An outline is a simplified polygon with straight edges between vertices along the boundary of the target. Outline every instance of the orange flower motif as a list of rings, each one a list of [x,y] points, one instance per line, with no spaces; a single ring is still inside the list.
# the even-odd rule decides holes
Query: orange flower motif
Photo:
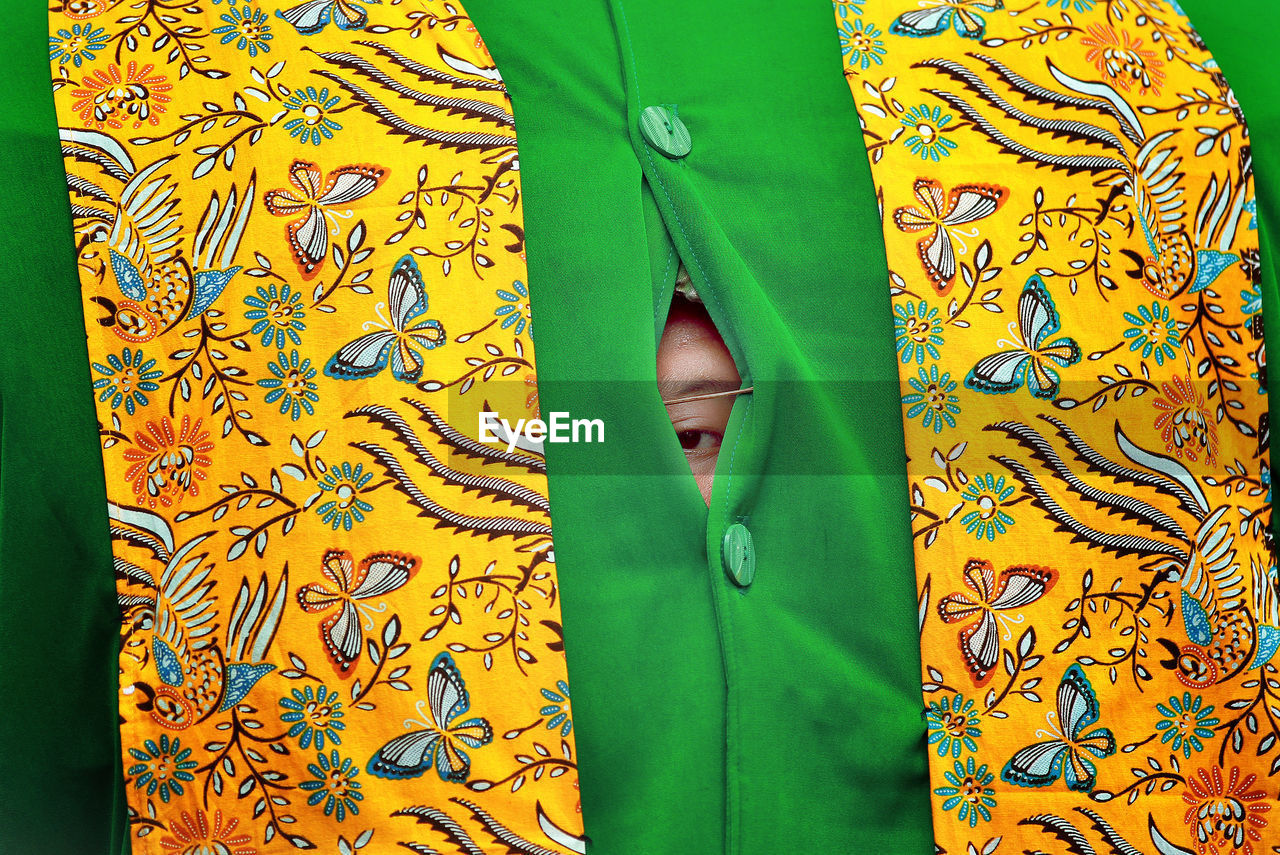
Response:
[[[1191,376],[1174,376],[1172,384],[1165,382],[1161,384],[1164,396],[1155,398],[1154,405],[1158,412],[1154,424],[1159,431],[1167,449],[1179,458],[1185,457],[1192,461],[1198,461],[1202,454],[1209,466],[1215,463],[1219,442],[1216,425],[1202,395],[1195,389]]]
[[[255,848],[246,845],[252,840],[248,834],[234,834],[240,820],[233,818],[224,823],[222,812],[215,809],[212,825],[203,810],[197,809],[194,814],[183,811],[180,818],[169,825],[170,834],[161,839],[160,844],[162,849],[182,855],[209,855],[213,853],[220,855],[257,855]]]
[[[63,14],[73,20],[86,20],[99,16],[115,5],[115,0],[70,0],[63,6]]]
[[[1183,793],[1183,801],[1189,805],[1184,815],[1184,821],[1192,829],[1199,855],[1253,855],[1255,842],[1262,842],[1261,830],[1268,824],[1265,815],[1272,807],[1264,790],[1248,791],[1258,777],[1252,773],[1242,779],[1240,769],[1233,766],[1228,781],[1224,782],[1221,768],[1199,769],[1197,775],[1188,779],[1188,790]]]
[[[209,453],[214,447],[208,431],[201,429],[202,419],[193,420],[184,415],[177,433],[168,417],[146,423],[146,431],[135,432],[135,447],[124,451],[124,458],[131,464],[125,473],[125,478],[132,483],[136,498],[154,508],[157,504],[169,507],[181,501],[185,495],[199,495],[199,482],[207,478],[207,469],[212,463]]]
[[[531,410],[535,418],[540,417],[539,393],[536,374],[530,372],[524,379],[524,385],[529,388],[525,403],[525,408]]]
[[[1126,92],[1137,86],[1141,94],[1159,94],[1165,78],[1165,73],[1155,51],[1142,48],[1142,39],[1133,38],[1127,31],[1118,32],[1110,25],[1094,24],[1088,27],[1088,35],[1081,38],[1081,43],[1089,49],[1086,55],[1087,60],[1093,62],[1097,70]]]
[[[138,63],[130,61],[124,71],[114,63],[85,77],[80,88],[71,91],[75,99],[73,106],[87,126],[121,128],[131,121],[134,129],[140,128],[144,123],[157,124],[171,97],[167,94],[173,87],[162,74],[151,74],[155,66],[147,64],[139,68]]]

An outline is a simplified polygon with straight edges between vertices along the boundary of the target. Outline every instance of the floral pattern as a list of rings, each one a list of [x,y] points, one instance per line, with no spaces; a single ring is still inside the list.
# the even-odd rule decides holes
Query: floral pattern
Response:
[[[1184,758],[1189,759],[1193,752],[1201,752],[1204,747],[1203,740],[1210,740],[1214,734],[1213,727],[1220,723],[1220,719],[1212,715],[1215,708],[1211,706],[1204,706],[1202,697],[1198,696],[1193,699],[1190,693],[1186,692],[1180,697],[1170,697],[1167,703],[1157,704],[1156,709],[1162,716],[1155,726],[1161,734],[1161,742],[1168,743],[1174,752],[1182,751]]]
[[[168,416],[146,423],[145,431],[135,432],[133,447],[125,450],[122,456],[125,463],[124,477],[133,487],[134,499],[154,508],[158,505],[166,507],[179,503],[187,496],[200,496],[200,483],[207,479],[209,469],[213,463],[211,453],[215,447],[209,432],[203,428],[203,420],[184,415],[176,427]]]
[[[158,740],[146,739],[141,748],[130,748],[128,752],[136,762],[127,769],[127,774],[134,777],[134,786],[145,791],[148,796],[158,795],[162,802],[168,803],[171,798],[185,794],[184,784],[196,780],[191,770],[196,769],[198,763],[191,759],[193,749],[182,747],[180,739],[161,734]]]
[[[525,417],[537,401],[524,249],[492,235],[523,233],[513,119],[505,87],[461,7],[335,0],[266,6],[247,0],[139,4],[70,0],[50,12],[49,55],[77,234],[89,236],[78,259],[104,466],[120,608],[120,724],[132,851],[141,855],[276,855],[303,850],[369,855],[473,846],[564,853],[583,850],[576,758],[543,462],[480,445],[458,399]],[[421,824],[410,810],[437,811],[440,824]]]
[[[992,473],[987,473],[971,481],[961,493],[962,498],[973,505],[974,509],[961,516],[960,521],[966,531],[980,540],[994,541],[998,535],[1003,535],[1015,521],[1001,506],[1009,502],[1015,491],[1013,484],[1006,484],[1005,475],[997,476]]]
[[[1269,813],[1275,806],[1264,789],[1251,789],[1258,778],[1253,774],[1243,775],[1239,767],[1232,767],[1225,777],[1223,768],[1200,769],[1187,780],[1188,788],[1183,794],[1183,801],[1187,806],[1183,820],[1193,831],[1196,850],[1201,855],[1224,855],[1234,853],[1253,855],[1256,845],[1263,842],[1262,834],[1269,824]]]
[[[306,804],[313,805],[322,805],[326,816],[333,815],[338,822],[345,820],[348,814],[359,814],[358,804],[364,797],[360,791],[362,784],[355,780],[360,770],[355,767],[351,758],[341,758],[336,748],[327,756],[323,753],[318,754],[315,762],[307,767],[314,779],[301,781],[299,788],[310,793]]]
[[[1180,458],[1185,456],[1193,462],[1203,456],[1209,464],[1213,463],[1218,451],[1218,434],[1216,422],[1206,405],[1205,399],[1189,375],[1175,375],[1171,382],[1161,383],[1162,395],[1156,397],[1153,402],[1157,412],[1154,424],[1167,451]]]
[[[978,750],[976,739],[981,736],[980,719],[974,699],[958,694],[953,697],[944,697],[940,700],[929,704],[926,713],[926,720],[929,732],[928,744],[936,745],[937,756],[959,758],[963,750],[974,752]]]
[[[104,28],[96,28],[89,24],[73,24],[70,28],[59,29],[50,39],[50,60],[57,60],[61,65],[70,62],[78,69],[84,62],[94,60],[98,52],[104,50],[110,40]]]
[[[149,63],[142,65],[130,60],[124,69],[114,64],[93,71],[82,78],[81,86],[71,90],[73,110],[77,111],[84,126],[102,129],[109,127],[114,129],[129,128],[135,130],[146,124],[158,125],[172,98],[169,93],[174,88],[165,75],[154,72],[155,66]]]
[[[903,404],[909,405],[905,418],[912,419],[919,417],[924,428],[932,428],[934,433],[940,433],[944,427],[955,427],[955,416],[961,412],[958,405],[959,397],[953,393],[958,385],[948,372],[940,375],[936,363],[927,370],[921,368],[916,377],[908,378],[908,384],[913,391],[901,397]]]
[[[357,463],[353,468],[351,463],[345,461],[338,467],[325,468],[320,462],[316,467],[323,473],[316,483],[323,492],[322,500],[316,507],[316,513],[336,531],[340,527],[350,532],[355,523],[364,521],[365,515],[373,511],[372,504],[360,498],[360,492],[366,488],[374,476],[373,470],[365,471],[362,463]]]
[[[1123,318],[1131,325],[1124,332],[1124,337],[1131,340],[1129,350],[1139,352],[1142,359],[1154,358],[1158,367],[1163,365],[1166,359],[1173,360],[1181,350],[1180,333],[1177,322],[1172,319],[1168,305],[1161,305],[1157,300],[1148,305],[1139,305],[1135,312],[1125,312]]]
[[[944,344],[943,323],[938,309],[921,300],[918,304],[912,303],[901,304],[894,307],[895,316],[894,320],[895,344],[901,360],[905,364],[914,361],[922,366],[926,356],[935,360],[940,357],[939,347]]]
[[[886,50],[882,32],[872,24],[863,22],[860,18],[853,21],[841,20],[839,28],[839,36],[842,53],[845,57],[846,67],[853,71],[865,71],[873,65],[883,65]]]
[[[286,338],[295,345],[302,345],[300,333],[306,330],[304,320],[306,313],[301,292],[293,290],[289,283],[279,287],[274,282],[266,287],[258,287],[255,294],[245,298],[243,302],[251,308],[245,314],[245,318],[254,322],[250,333],[262,336],[261,342],[264,347],[284,348]]]
[[[885,33],[886,68],[844,57],[883,217],[906,440],[935,835],[939,851],[999,855],[1027,851],[1261,853],[1274,838],[1275,773],[1280,767],[1280,724],[1261,710],[1280,707],[1280,617],[1272,543],[1264,335],[1248,126],[1228,83],[1177,4],[1160,0],[1046,0],[1013,6],[984,0],[870,0],[833,16],[840,30],[854,20]]]
[[[298,739],[299,748],[306,750],[314,742],[316,749],[324,749],[326,741],[334,745],[341,745],[340,731],[345,729],[343,706],[338,692],[323,685],[314,690],[311,686],[291,690],[291,697],[280,699],[279,704],[286,710],[279,716],[282,721],[291,725],[286,735]]]
[[[280,414],[288,416],[296,422],[305,410],[307,415],[315,415],[313,403],[320,401],[316,391],[319,387],[314,380],[317,374],[316,368],[312,366],[310,358],[300,358],[298,350],[294,349],[287,356],[283,351],[279,352],[275,361],[267,365],[272,376],[257,381],[259,386],[269,390],[265,398],[267,404],[280,403]]]
[[[549,716],[545,725],[548,730],[554,730],[558,728],[562,737],[568,736],[572,729],[569,688],[565,681],[557,681],[555,690],[544,688],[540,690],[543,697],[548,703],[539,711],[541,715]]]
[[[296,90],[282,101],[289,117],[282,125],[299,143],[317,145],[334,137],[334,132],[341,130],[343,126],[332,117],[341,100],[338,95],[331,95],[328,87],[322,87],[318,92],[314,86],[308,86],[303,91]]]
[[[112,409],[116,409],[123,405],[128,415],[134,415],[136,408],[146,406],[151,402],[146,393],[157,392],[160,387],[156,381],[163,376],[163,371],[156,368],[157,359],[144,359],[142,350],[125,348],[120,354],[108,354],[106,364],[94,362],[91,368],[101,376],[93,381],[93,388],[100,391],[99,402],[109,402]]]
[[[237,831],[239,824],[239,818],[225,819],[221,810],[215,810],[211,818],[203,810],[197,809],[192,813],[184,812],[168,826],[168,833],[160,837],[161,850],[187,855],[256,855],[257,850],[250,844],[251,838],[241,830]]]
[[[943,112],[941,106],[936,105],[930,108],[926,103],[910,108],[902,117],[901,122],[910,134],[903,138],[903,143],[911,153],[919,155],[922,160],[937,162],[943,157],[949,156],[957,144],[952,140],[944,136],[948,125],[953,121],[954,116]]]
[[[213,28],[212,33],[221,36],[220,43],[224,45],[233,44],[239,50],[246,51],[251,58],[270,50],[269,44],[273,37],[267,15],[261,10],[253,9],[247,5],[237,9],[234,5],[220,19],[225,22],[222,26]]]
[[[401,813],[424,802],[476,839],[514,839],[522,852],[582,847],[576,776],[543,466],[486,454],[442,414],[441,395],[500,395],[493,377],[536,374],[521,251],[490,246],[486,234],[520,230],[519,177],[510,104],[487,53],[455,6],[448,22],[407,4],[314,0],[266,12],[244,3],[130,6],[73,0],[51,13],[50,58],[60,123],[78,141],[64,150],[77,229],[90,234],[104,205],[119,233],[86,245],[80,268],[99,416],[121,603],[122,734],[134,851],[283,852],[311,848],[440,849],[450,839]],[[1255,211],[1246,124],[1226,81],[1176,5],[1158,0],[1045,0],[1012,10],[996,0],[837,1],[834,21],[887,223],[885,229],[907,429],[935,825],[942,850],[1000,855],[1092,835],[1098,847],[1150,848],[1105,834],[1152,834],[1200,853],[1259,852],[1273,826],[1266,782],[1280,739],[1271,719],[1238,711],[1276,704],[1276,576],[1266,538],[1270,519],[1262,325],[1247,296],[1260,268],[1255,231],[1215,210]],[[425,769],[384,722],[424,719],[474,755]],[[468,718],[427,680],[446,649],[467,672]],[[341,135],[361,163],[339,155],[322,167],[299,156]],[[421,772],[413,796],[370,768]],[[479,453],[486,487],[471,490],[460,460]],[[535,407],[534,392],[519,383],[510,406]],[[1043,673],[1066,674],[1055,694],[1040,685]],[[409,117],[403,93],[431,93]],[[1053,757],[1051,777],[1025,758]]]
[[[996,807],[995,790],[989,786],[994,779],[994,774],[988,771],[987,765],[976,766],[974,758],[970,756],[965,763],[956,762],[952,770],[943,773],[947,785],[934,790],[934,795],[944,800],[940,806],[943,811],[956,810],[956,819],[962,823],[967,822],[970,827],[976,826],[980,820],[989,822],[991,818],[991,808]]]

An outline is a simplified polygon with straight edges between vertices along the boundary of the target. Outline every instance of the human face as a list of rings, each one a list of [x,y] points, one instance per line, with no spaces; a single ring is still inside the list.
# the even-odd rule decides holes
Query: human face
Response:
[[[664,401],[675,401],[693,396],[738,390],[741,380],[733,359],[705,309],[699,304],[677,297],[673,302],[657,352],[657,371],[659,392]],[[716,463],[734,400],[732,395],[668,405],[668,412],[698,487],[705,501],[709,504]]]

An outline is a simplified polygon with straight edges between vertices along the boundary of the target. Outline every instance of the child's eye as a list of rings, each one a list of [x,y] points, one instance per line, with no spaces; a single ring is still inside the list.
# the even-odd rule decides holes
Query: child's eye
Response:
[[[677,436],[682,448],[687,452],[707,452],[719,448],[723,439],[723,434],[714,431],[698,430],[677,431]]]

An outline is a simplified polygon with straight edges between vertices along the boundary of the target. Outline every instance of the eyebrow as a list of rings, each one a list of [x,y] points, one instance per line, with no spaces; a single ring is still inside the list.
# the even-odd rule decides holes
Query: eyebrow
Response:
[[[659,382],[658,387],[659,392],[665,404],[680,402],[688,398],[711,394],[731,394],[739,391],[740,381],[726,378],[703,377],[682,382]]]

